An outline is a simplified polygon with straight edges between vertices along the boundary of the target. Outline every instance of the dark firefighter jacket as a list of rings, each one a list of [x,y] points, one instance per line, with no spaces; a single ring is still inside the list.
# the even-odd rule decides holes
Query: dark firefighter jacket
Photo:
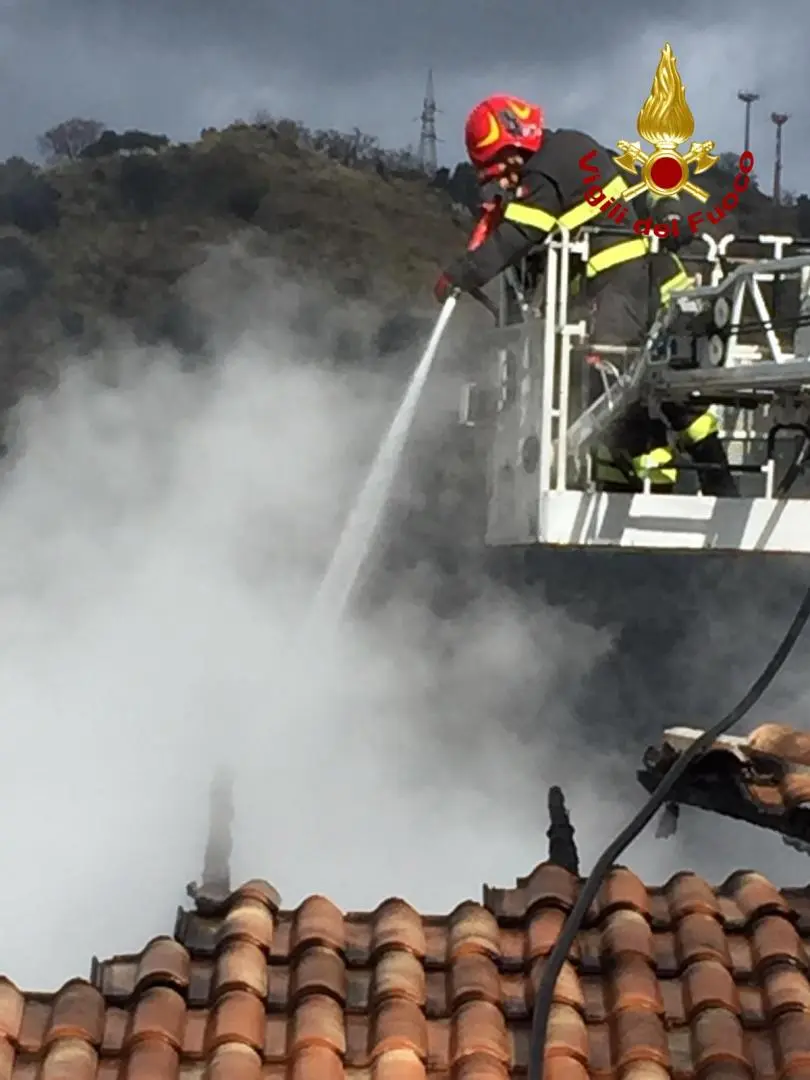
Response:
[[[654,223],[668,223],[671,227],[674,220],[678,222],[677,234],[661,240],[658,251],[651,259],[651,279],[653,298],[656,304],[665,302],[673,291],[690,286],[693,281],[678,253],[689,241],[689,233],[684,220],[682,208],[679,196],[658,198],[647,191],[635,206],[642,216],[651,217]]]
[[[543,147],[524,164],[520,177],[521,197],[508,200],[500,223],[480,247],[467,253],[448,268],[446,277],[464,292],[485,285],[506,268],[517,264],[559,225],[574,231],[586,224],[599,224],[602,207],[590,205],[584,198],[594,185],[584,183],[588,176],[579,161],[595,150],[588,163],[599,170],[599,185],[607,198],[619,198],[629,185],[619,172],[609,152],[588,135],[578,131],[564,129],[546,133]],[[592,280],[611,268],[648,256],[650,243],[645,237],[627,235],[639,217],[631,202],[621,226],[626,235],[606,234],[592,236],[586,277]],[[666,255],[654,276],[654,293],[663,284],[661,299],[672,289],[683,287],[682,265],[672,256]]]
[[[630,185],[619,173],[609,153],[586,133],[566,129],[546,133],[542,148],[528,160],[521,171],[520,184],[524,194],[507,202],[501,222],[481,246],[455,262],[447,271],[450,280],[464,291],[485,285],[507,267],[515,265],[532,249],[543,242],[558,225],[574,230],[586,224],[597,224],[602,214],[599,206],[591,206],[584,198],[594,185],[585,185],[586,174],[579,161],[586,155],[595,150],[588,163],[600,171],[599,185],[608,198],[617,198]],[[592,277],[616,265],[644,257],[649,249],[649,242],[642,236],[603,235],[593,237],[587,276]],[[621,228],[629,230],[639,218],[630,203]]]
[[[658,308],[669,299],[674,291],[690,287],[694,282],[694,277],[688,271],[678,252],[689,243],[689,235],[682,214],[679,202],[674,198],[654,199],[647,194],[633,201],[638,218],[651,219],[654,224],[665,222],[671,225],[673,218],[677,218],[679,223],[678,234],[659,240],[657,251],[650,250],[645,259],[642,273],[646,273],[646,285],[648,301],[647,321],[651,325]],[[532,254],[527,261],[537,279],[544,266],[532,266],[537,256]],[[572,293],[578,292],[581,282],[574,277],[571,285]],[[545,251],[540,249],[541,262],[545,261]],[[625,250],[616,248],[616,254]]]

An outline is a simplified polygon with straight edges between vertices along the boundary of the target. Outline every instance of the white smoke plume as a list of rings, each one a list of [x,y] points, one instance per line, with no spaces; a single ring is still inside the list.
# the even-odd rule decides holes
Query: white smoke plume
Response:
[[[211,321],[217,361],[190,374],[171,353],[120,345],[95,362],[70,364],[57,391],[21,406],[7,472],[0,482],[0,699],[3,717],[0,857],[5,885],[0,894],[0,970],[28,989],[49,989],[88,971],[91,956],[140,950],[153,934],[170,932],[185,883],[199,875],[205,840],[208,786],[217,765],[226,761],[236,773],[233,881],[266,876],[292,907],[310,892],[326,893],[344,908],[368,908],[394,893],[429,911],[447,911],[488,883],[505,886],[546,857],[546,790],[551,782],[565,787],[585,867],[644,797],[631,778],[643,745],[623,737],[621,716],[576,716],[573,702],[596,662],[630,663],[612,652],[612,635],[545,603],[537,592],[522,599],[481,580],[477,598],[453,621],[432,616],[425,598],[425,567],[418,564],[379,610],[370,609],[334,634],[322,626],[301,643],[300,628],[342,521],[400,390],[388,380],[319,364],[318,344],[292,331],[287,292],[275,282],[272,303],[219,302],[228,317]],[[716,880],[752,854],[749,832],[717,853],[705,817],[701,844],[642,840],[627,859],[650,882],[661,881],[702,851],[700,868]],[[756,844],[773,852],[787,879],[800,882],[803,862],[766,836]],[[215,296],[210,270],[195,285],[198,295]]]

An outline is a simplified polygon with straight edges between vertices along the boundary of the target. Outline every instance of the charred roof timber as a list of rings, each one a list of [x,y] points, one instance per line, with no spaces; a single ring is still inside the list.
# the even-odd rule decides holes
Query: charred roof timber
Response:
[[[566,869],[575,875],[579,875],[579,864],[578,853],[574,837],[575,831],[571,824],[562,789],[556,785],[549,788],[548,803],[550,825],[547,834],[549,842],[549,861]]]
[[[806,852],[810,833],[810,735],[782,725],[765,724],[746,737],[724,736],[717,739],[710,750],[691,763],[672,791],[658,834],[662,838],[673,834],[677,823],[679,805],[688,805],[747,822],[779,833],[789,845]],[[637,776],[643,787],[651,793],[685,751],[703,732],[688,728],[674,728],[665,731],[661,745],[648,748]]]
[[[232,831],[234,813],[233,792],[233,777],[228,769],[220,769],[212,783],[210,792],[209,827],[201,882],[191,882],[187,887],[187,893],[195,902],[198,910],[203,912],[207,909],[218,910],[231,894],[230,862],[233,844]]]

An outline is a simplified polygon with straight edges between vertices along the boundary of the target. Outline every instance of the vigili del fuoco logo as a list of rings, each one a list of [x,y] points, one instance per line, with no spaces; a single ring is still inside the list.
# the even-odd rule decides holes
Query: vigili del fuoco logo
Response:
[[[654,200],[679,196],[682,191],[704,205],[710,195],[690,177],[707,172],[720,160],[712,154],[716,144],[712,141],[692,142],[688,151],[683,155],[677,149],[693,137],[695,126],[694,117],[687,103],[685,90],[671,46],[667,43],[662,50],[650,94],[638,115],[636,125],[638,136],[653,147],[653,152],[644,151],[640,142],[618,141],[619,154],[613,158],[620,169],[636,177],[640,168],[640,179],[612,199],[603,188],[599,169],[591,163],[598,153],[595,149],[580,158],[579,164],[586,189],[586,202],[599,209],[617,225],[621,225],[627,214],[627,205],[645,191],[649,191]],[[748,188],[755,158],[747,149],[739,158],[732,188],[708,211],[697,210],[686,217],[687,225],[692,234],[698,233],[707,221],[715,225],[738,206],[740,194]],[[652,234],[662,239],[671,235],[678,236],[679,222],[653,224],[651,218],[637,220],[633,228],[636,234]]]

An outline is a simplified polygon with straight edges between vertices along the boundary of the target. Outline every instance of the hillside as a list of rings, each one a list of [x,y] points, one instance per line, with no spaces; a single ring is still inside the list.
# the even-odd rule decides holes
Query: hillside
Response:
[[[238,236],[248,254],[277,257],[298,281],[327,284],[338,297],[370,302],[383,321],[431,303],[429,292],[438,268],[459,251],[470,225],[459,204],[470,203],[475,190],[468,165],[441,171],[432,184],[413,170],[383,168],[378,154],[336,156],[297,124],[285,122],[236,123],[223,131],[206,130],[197,143],[172,145],[164,137],[142,136],[149,148],[120,150],[127,137],[108,132],[74,160],[43,171],[17,158],[0,165],[0,306],[4,398],[31,375],[47,373],[49,348],[68,339],[74,352],[99,344],[110,325],[126,323],[140,342],[168,341],[187,353],[199,350],[204,335],[206,312],[196,308],[181,284],[186,274],[206,260],[212,248]],[[756,189],[745,195],[732,225],[747,234],[776,226],[796,229],[797,210],[774,211],[770,200]],[[709,207],[730,187],[731,175],[721,166],[701,178],[711,193]],[[351,149],[367,138],[357,133]],[[717,231],[728,231],[728,219]]]
[[[206,312],[196,311],[178,283],[207,258],[212,248],[238,236],[250,255],[277,257],[296,279],[328,285],[338,296],[368,301],[389,315],[430,301],[430,289],[440,266],[459,250],[468,228],[448,197],[421,178],[403,178],[343,165],[266,126],[239,125],[220,132],[209,131],[195,144],[172,145],[155,153],[115,154],[79,160],[40,171],[15,158],[0,167],[0,303],[4,387],[39,369],[50,347],[68,338],[77,352],[99,343],[112,321],[126,323],[143,343],[168,341],[185,351],[198,349]]]

